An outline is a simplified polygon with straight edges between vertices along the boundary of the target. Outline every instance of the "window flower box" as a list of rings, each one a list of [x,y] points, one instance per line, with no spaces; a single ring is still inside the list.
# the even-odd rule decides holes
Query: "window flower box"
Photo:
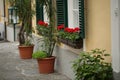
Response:
[[[83,40],[81,39],[77,40],[74,41],[68,40],[68,45],[74,48],[79,49],[83,47]]]
[[[57,27],[58,31],[58,40],[62,42],[63,43],[64,43],[74,48],[82,48],[83,44],[83,41],[80,36],[80,28],[76,27],[77,28],[68,28],[67,26],[65,29],[63,24]]]
[[[58,37],[58,40],[63,43],[68,45],[68,40],[67,39],[63,39]]]

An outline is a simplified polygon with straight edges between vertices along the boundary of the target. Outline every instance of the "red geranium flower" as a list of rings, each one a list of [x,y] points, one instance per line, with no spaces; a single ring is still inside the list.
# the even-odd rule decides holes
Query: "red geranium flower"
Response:
[[[75,32],[79,32],[80,30],[79,26],[78,28],[77,26],[75,29]]]
[[[76,27],[78,28],[65,28],[64,31],[67,32],[71,33],[78,32],[79,32],[80,28]]]
[[[38,23],[38,25],[47,27],[48,25],[48,23],[43,22],[45,21],[39,20]]]
[[[64,29],[64,24],[60,25],[56,28],[59,30]]]

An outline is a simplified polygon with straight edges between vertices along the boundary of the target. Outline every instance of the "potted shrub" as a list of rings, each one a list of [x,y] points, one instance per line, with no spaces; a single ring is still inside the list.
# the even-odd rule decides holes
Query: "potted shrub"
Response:
[[[34,45],[31,43],[32,35],[32,31],[31,20],[34,13],[34,12],[31,7],[31,1],[33,0],[21,0],[23,1],[19,0],[6,0],[9,2],[10,6],[16,7],[17,9],[17,13],[19,17],[21,26],[20,29],[18,36],[19,42],[19,47],[18,45],[19,49],[20,55],[22,59],[28,59],[32,58],[33,49]]]
[[[48,57],[47,53],[44,51],[39,51],[41,50],[34,52],[32,55],[34,59],[37,59],[38,65],[39,73],[46,74],[53,73],[54,72],[54,68],[55,58],[54,56]]]
[[[42,49],[40,51],[33,53],[33,58],[36,58],[38,62],[39,70],[40,73],[44,73],[46,74],[54,72],[54,68],[55,56],[52,55],[53,53],[54,48],[57,41],[57,36],[56,21],[56,15],[55,17],[56,13],[56,9],[55,11],[56,8],[55,3],[56,5],[55,1],[56,2],[55,0],[40,0],[41,4],[39,5],[44,6],[45,6],[45,8],[49,21],[49,23],[47,23],[41,20],[39,21],[38,22],[37,28],[38,34],[42,36],[42,42],[43,40]],[[40,58],[42,57],[39,55],[44,55],[44,57]]]
[[[73,62],[73,69],[75,73],[75,80],[114,80],[113,77],[112,68],[111,63],[105,62],[104,59],[108,56],[110,55],[108,54],[107,53],[106,55],[105,50],[97,49],[93,49],[95,50],[91,50],[91,52],[81,52],[79,57]]]

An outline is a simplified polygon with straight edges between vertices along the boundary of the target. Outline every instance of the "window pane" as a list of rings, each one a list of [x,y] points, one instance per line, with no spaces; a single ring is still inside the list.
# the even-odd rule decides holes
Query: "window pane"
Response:
[[[79,9],[79,0],[73,0],[73,9]]]
[[[79,27],[79,11],[73,11],[73,19],[74,27]]]
[[[74,0],[73,3],[73,23],[74,27],[79,27],[79,0]]]

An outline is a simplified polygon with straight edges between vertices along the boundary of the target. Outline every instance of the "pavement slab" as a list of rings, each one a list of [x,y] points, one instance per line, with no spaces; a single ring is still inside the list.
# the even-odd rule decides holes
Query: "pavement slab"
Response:
[[[70,79],[64,75],[61,74],[56,72],[55,73],[47,74],[41,74],[38,72],[38,68],[37,61],[34,59],[20,59],[18,48],[17,45],[18,47],[18,42],[2,42],[4,43],[0,43],[0,80],[72,80]]]

